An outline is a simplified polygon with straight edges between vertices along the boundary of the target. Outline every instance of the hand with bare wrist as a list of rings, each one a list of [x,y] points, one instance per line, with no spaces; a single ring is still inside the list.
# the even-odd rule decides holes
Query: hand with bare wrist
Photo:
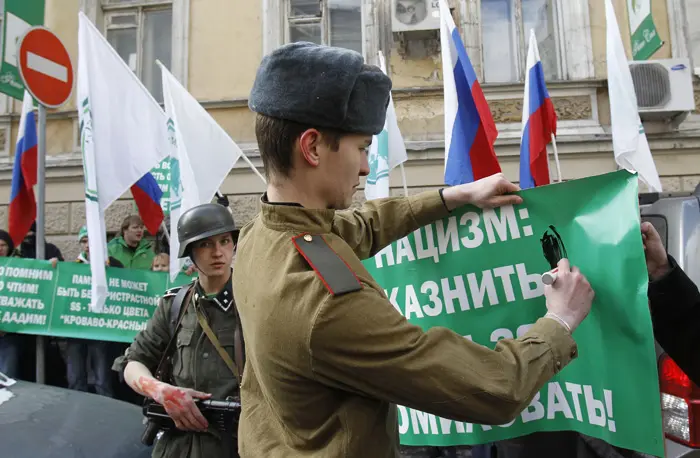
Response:
[[[522,197],[511,193],[521,190],[518,186],[508,181],[502,173],[498,173],[473,182],[454,186],[446,188],[442,191],[442,196],[448,210],[451,211],[461,206],[469,204],[482,208],[492,208],[510,204],[514,205],[522,202]]]

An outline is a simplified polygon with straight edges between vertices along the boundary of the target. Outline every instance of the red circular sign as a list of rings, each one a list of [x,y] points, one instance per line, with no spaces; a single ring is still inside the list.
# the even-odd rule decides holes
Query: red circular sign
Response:
[[[74,76],[70,56],[58,37],[46,28],[38,26],[30,28],[19,42],[18,65],[21,77],[27,89],[38,102],[48,107],[56,108],[64,104],[72,94]]]

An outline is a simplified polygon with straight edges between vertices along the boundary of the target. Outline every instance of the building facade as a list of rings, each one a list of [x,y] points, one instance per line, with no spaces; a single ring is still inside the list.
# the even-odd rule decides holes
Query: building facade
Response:
[[[61,37],[77,65],[78,10],[85,12],[159,102],[162,98],[161,77],[155,59],[162,61],[243,149],[245,153],[262,171],[254,135],[254,116],[247,107],[247,98],[261,57],[286,41],[307,40],[359,50],[370,63],[376,63],[378,50],[386,56],[399,123],[410,155],[405,170],[410,193],[443,185],[444,143],[442,76],[439,30],[404,30],[427,16],[437,0],[98,0],[46,0],[45,25]],[[505,175],[517,182],[525,63],[529,30],[535,30],[549,90],[559,118],[557,141],[563,179],[574,179],[615,170],[610,131],[610,111],[606,79],[605,0],[447,0],[499,128],[496,150]],[[662,0],[650,2],[653,22],[661,43],[649,59],[688,58],[696,73],[693,83],[694,112],[673,122],[645,122],[649,141],[665,191],[693,191],[700,179],[700,0]],[[48,240],[58,245],[69,260],[77,251],[76,234],[85,221],[82,166],[79,148],[78,119],[74,98],[62,108],[49,112],[47,125],[46,230]],[[21,103],[0,95],[0,227],[6,228],[15,141]],[[240,159],[220,190],[229,196],[238,225],[242,225],[256,214],[264,185]],[[628,58],[632,56],[629,12],[639,1],[613,0]],[[136,210],[128,194],[107,209],[108,230],[116,231],[122,218]],[[397,169],[392,174],[392,193],[402,193],[401,175]],[[365,198],[360,190],[356,196],[357,204]]]

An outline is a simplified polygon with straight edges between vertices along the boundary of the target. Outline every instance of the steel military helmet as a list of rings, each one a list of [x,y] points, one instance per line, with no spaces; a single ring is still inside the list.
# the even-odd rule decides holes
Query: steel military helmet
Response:
[[[233,217],[227,208],[219,204],[211,203],[207,203],[192,208],[183,213],[179,219],[177,229],[178,233],[179,247],[178,257],[182,258],[190,255],[192,243],[211,237],[226,233],[231,233],[235,242],[239,231],[236,228]]]

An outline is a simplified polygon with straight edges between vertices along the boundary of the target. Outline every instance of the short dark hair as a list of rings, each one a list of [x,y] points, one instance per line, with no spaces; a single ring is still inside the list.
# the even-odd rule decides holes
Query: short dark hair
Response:
[[[292,167],[292,157],[296,140],[307,130],[315,127],[287,120],[256,114],[255,131],[266,177],[269,181],[272,174],[289,177]],[[321,134],[322,141],[334,151],[339,149],[340,140],[348,133],[337,130],[322,128],[316,128]]]

